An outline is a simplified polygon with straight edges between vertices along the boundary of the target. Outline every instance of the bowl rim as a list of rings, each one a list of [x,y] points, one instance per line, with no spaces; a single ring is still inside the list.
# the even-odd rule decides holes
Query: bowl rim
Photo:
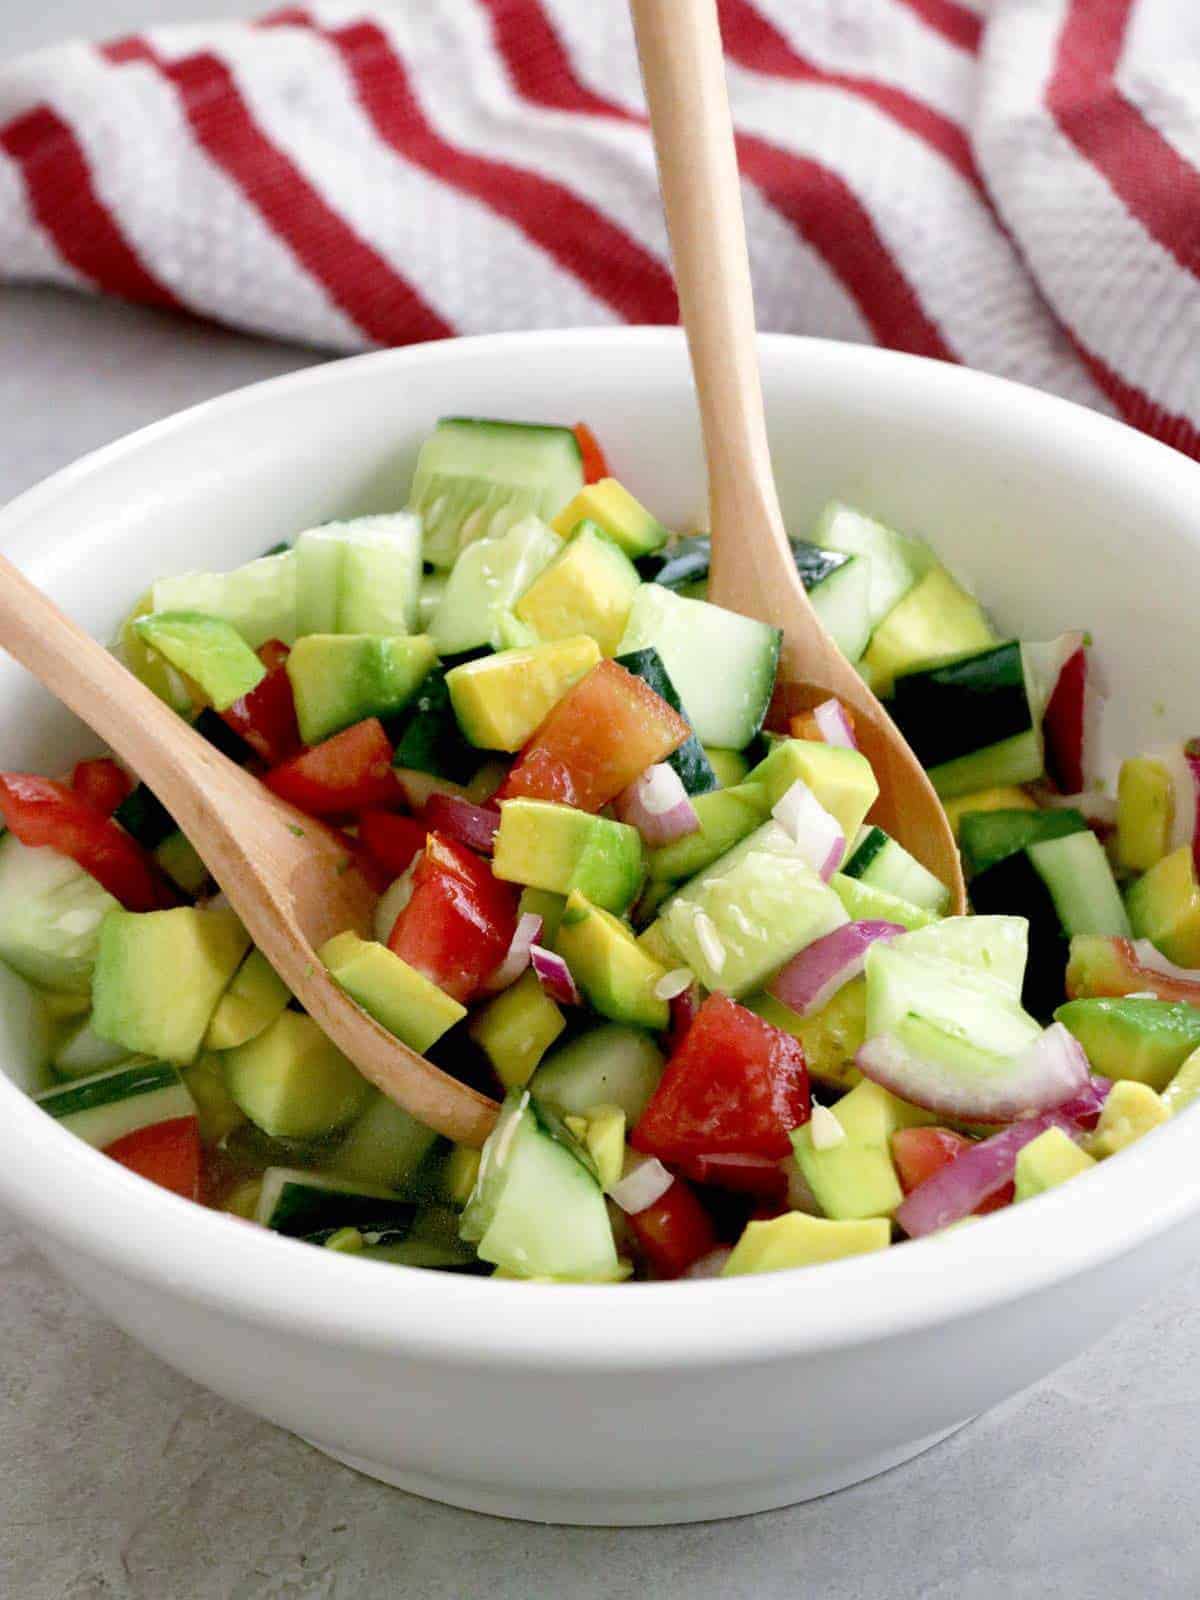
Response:
[[[159,1190],[88,1147],[43,1113],[16,1084],[0,1073],[0,1196],[36,1241],[93,1261],[132,1280],[284,1336],[488,1368],[652,1369],[789,1358],[807,1352],[858,1345],[967,1317],[1047,1289],[1127,1254],[1200,1210],[1200,1167],[1192,1150],[1200,1120],[1182,1116],[1098,1170],[974,1227],[906,1244],[904,1248],[825,1265],[814,1278],[789,1272],[732,1279],[610,1286],[525,1283],[380,1267],[339,1253],[321,1252]],[[1104,415],[1011,381],[900,352],[784,334],[759,336],[765,362],[803,359],[813,383],[848,366],[868,382],[914,384],[932,400],[979,413],[981,432],[1015,424],[1054,435],[1057,450],[1153,483],[1155,495],[1194,505],[1200,468],[1184,456]],[[685,347],[680,329],[623,327],[491,335],[422,344],[321,363],[229,392],[151,424],[79,459],[0,509],[0,547],[17,554],[54,498],[168,436],[306,387],[337,389],[383,367],[446,367],[539,346],[570,354],[598,343],[626,348],[640,359],[682,363]]]

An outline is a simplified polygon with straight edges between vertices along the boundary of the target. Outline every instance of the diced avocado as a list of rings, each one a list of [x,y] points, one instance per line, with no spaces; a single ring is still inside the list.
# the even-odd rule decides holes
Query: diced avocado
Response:
[[[608,1193],[623,1174],[626,1151],[625,1141],[627,1121],[624,1109],[620,1105],[603,1103],[589,1108],[585,1115],[584,1143],[594,1162],[602,1188]]]
[[[195,1104],[202,1142],[207,1146],[214,1146],[246,1121],[245,1114],[229,1092],[225,1079],[223,1065],[219,1056],[207,1052],[200,1055],[194,1063],[182,1070],[181,1077]]]
[[[151,613],[138,619],[132,626],[140,639],[197,684],[218,711],[224,711],[235,701],[251,691],[265,676],[265,667],[231,623],[222,619],[186,611]]]
[[[355,1119],[364,1110],[374,1091],[307,1015],[286,1009],[265,1032],[223,1057],[228,1091],[250,1120],[272,1138],[310,1140],[329,1135]]]
[[[642,879],[642,847],[636,828],[552,802],[516,799],[500,802],[501,822],[494,841],[493,872],[502,879],[568,896],[575,888],[595,905],[620,915],[635,899]]]
[[[568,543],[529,587],[514,608],[517,618],[532,627],[540,640],[549,641],[587,635],[594,639],[605,656],[615,655],[624,632],[633,598],[642,583],[636,569],[618,545],[594,524],[584,523],[572,536]]]
[[[686,599],[657,583],[643,584],[635,595],[619,650],[621,655],[653,646],[658,652],[701,745],[743,749],[758,733],[773,693],[782,635],[776,628],[700,600]]]
[[[887,1217],[879,1216],[838,1220],[814,1217],[798,1211],[791,1211],[767,1220],[749,1222],[722,1269],[722,1276],[727,1277],[799,1268],[842,1259],[887,1248],[891,1241],[891,1225]]]
[[[166,837],[161,843],[154,847],[153,854],[160,867],[175,884],[189,895],[196,895],[209,878],[208,869],[182,831],[177,829]]]
[[[734,787],[744,780],[749,770],[749,764],[742,753],[736,750],[723,749],[709,746],[704,748],[704,752],[716,776],[720,788],[727,789]]]
[[[1126,1080],[1115,1082],[1106,1098],[1098,1123],[1089,1143],[1092,1156],[1103,1158],[1119,1152],[1150,1131],[1168,1121],[1172,1113],[1170,1105],[1153,1088],[1142,1082]]]
[[[306,635],[297,641],[287,659],[286,670],[292,686],[301,736],[306,744],[313,745],[368,717],[390,718],[406,708],[437,661],[432,641],[426,635],[391,637],[344,633]]]
[[[841,1089],[850,1089],[861,1081],[861,1074],[854,1064],[855,1056],[865,1039],[866,1017],[866,982],[862,976],[844,985],[821,1009],[810,1016],[801,1016],[766,992],[746,998],[742,1003],[772,1025],[800,1040],[810,1076]]]
[[[536,1072],[529,1087],[538,1100],[566,1114],[586,1115],[593,1106],[615,1104],[622,1109],[630,1126],[636,1123],[663,1075],[663,1057],[653,1038],[646,1032],[620,1024],[608,1023],[578,1036],[552,1053]]]
[[[754,990],[797,951],[848,920],[839,900],[804,860],[791,836],[776,821],[768,822],[679,890],[664,906],[660,916],[665,936],[706,988],[723,992],[737,998]]]
[[[566,1023],[561,1010],[544,990],[535,972],[529,968],[519,980],[475,1011],[468,1026],[470,1035],[483,1050],[506,1089],[525,1086],[545,1053],[564,1030]]]
[[[114,652],[126,667],[159,698],[181,715],[189,718],[196,712],[191,690],[181,676],[162,655],[152,649],[141,639],[136,630],[137,621],[153,611],[152,591],[147,591],[139,599],[120,625],[113,648]]]
[[[797,1163],[823,1213],[834,1219],[853,1219],[891,1215],[904,1198],[889,1148],[892,1135],[901,1128],[932,1125],[937,1118],[903,1101],[870,1080],[862,1081],[830,1109],[846,1135],[842,1141],[819,1150],[813,1143],[811,1124],[805,1124],[791,1135]]]
[[[837,821],[848,843],[854,840],[867,813],[879,795],[879,786],[869,762],[861,752],[815,741],[788,738],[776,742],[766,757],[747,774],[746,784],[759,784],[765,792],[768,813],[799,778],[809,787],[817,800]]]
[[[1060,1006],[1054,1014],[1081,1043],[1094,1072],[1113,1079],[1129,1079],[1144,1083],[1157,1090],[1164,1090],[1190,1053],[1200,1046],[1200,1007],[1154,999],[1105,997],[1074,1000]]]
[[[1171,1115],[1176,1115],[1200,1097],[1200,1048],[1185,1060],[1162,1092],[1162,1098]]]
[[[1134,936],[1149,938],[1168,959],[1181,966],[1192,968],[1200,965],[1200,894],[1191,845],[1184,845],[1159,861],[1132,885],[1126,900]]]
[[[532,514],[548,521],[583,487],[583,469],[578,443],[570,429],[488,419],[442,418],[419,452],[410,495],[410,508],[421,516],[424,527],[424,558],[437,567],[451,567],[460,550],[479,538],[498,537],[519,520]]]
[[[440,1186],[442,1197],[459,1210],[467,1204],[478,1177],[482,1152],[470,1146],[455,1144],[447,1157],[442,1169]]]
[[[931,568],[876,626],[864,657],[874,692],[883,698],[891,694],[897,674],[988,646],[996,641],[996,636],[977,601],[940,565]]]
[[[564,539],[573,534],[581,522],[590,521],[596,525],[632,559],[649,554],[663,546],[668,541],[669,533],[615,478],[607,477],[586,486],[574,497],[552,521],[551,525]]]
[[[1025,790],[1012,786],[1001,786],[960,796],[945,801],[944,808],[955,837],[959,838],[962,818],[966,813],[1012,810],[1037,811],[1037,804]]]
[[[102,924],[94,978],[93,1026],[99,1035],[133,1051],[184,1065],[196,1058],[218,1003],[249,947],[250,938],[232,911],[181,907],[148,913],[110,911]]]
[[[1097,1163],[1059,1127],[1051,1127],[1027,1144],[1017,1154],[1014,1173],[1015,1186],[1014,1201],[1019,1203],[1042,1193],[1094,1167]]]
[[[1174,812],[1174,796],[1171,775],[1162,763],[1151,758],[1133,758],[1122,761],[1118,781],[1116,852],[1118,865],[1129,872],[1148,872],[1169,852]]]
[[[850,921],[878,920],[898,923],[911,931],[934,924],[938,919],[935,913],[913,905],[885,891],[839,873],[830,879],[830,887],[838,896]]]
[[[638,935],[637,942],[640,948],[653,960],[669,972],[678,967],[680,959],[679,955],[667,938],[660,922],[654,921]]]
[[[568,897],[556,940],[556,950],[567,962],[573,976],[595,1010],[612,1020],[663,1031],[669,1023],[669,1003],[655,994],[655,987],[666,971],[639,946],[630,929],[614,915],[594,905],[576,890]]]
[[[372,1017],[412,1049],[421,1054],[466,1014],[465,1008],[385,946],[347,931],[326,942],[318,953],[338,985]]]
[[[251,949],[217,1004],[204,1041],[207,1050],[229,1050],[247,1042],[266,1029],[288,1005],[290,992],[259,949]]]
[[[565,895],[526,886],[521,891],[518,907],[518,915],[536,915],[542,919],[542,929],[538,942],[549,948],[553,947],[566,902]]]
[[[324,1166],[327,1171],[361,1183],[384,1186],[411,1194],[422,1188],[421,1177],[438,1142],[438,1135],[382,1093],[376,1093]]]
[[[678,881],[691,877],[710,865],[767,820],[769,814],[765,786],[754,783],[746,783],[694,796],[691,802],[700,823],[699,829],[667,844],[647,852],[647,863],[651,879],[661,882]]]
[[[551,710],[601,659],[600,649],[593,638],[580,636],[517,649],[509,649],[458,665],[446,674],[446,684],[460,728],[469,741],[480,748],[516,752],[526,743]]]
[[[481,539],[463,551],[456,561],[428,630],[440,655],[451,656],[486,645],[498,650],[518,641],[501,637],[506,617],[511,620],[511,608],[539,574],[561,550],[561,539],[536,517],[528,517],[517,523],[499,538]]]

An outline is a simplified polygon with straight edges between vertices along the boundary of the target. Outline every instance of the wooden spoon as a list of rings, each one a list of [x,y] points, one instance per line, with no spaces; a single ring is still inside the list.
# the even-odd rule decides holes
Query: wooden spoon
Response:
[[[871,816],[950,888],[953,912],[966,908],[960,856],[946,816],[929,779],[887,713],[834,643],[808,600],[792,558],[772,474],[756,348],[753,302],[737,163],[715,0],[631,0],[681,309],[694,372],[708,472],[712,559],[708,597],[715,603],[783,629],[780,678],[790,710],[832,694],[853,709],[859,741],[874,769],[882,792]]]
[[[499,1109],[493,1101],[446,1075],[375,1022],[337,987],[315,953],[323,942],[348,928],[370,938],[375,896],[332,831],[286,804],[212,746],[64,614],[5,559],[0,556],[0,644],[78,716],[145,781],[185,833],[267,960],[326,1034],[372,1084],[424,1123],[453,1139],[479,1146],[489,1133]]]

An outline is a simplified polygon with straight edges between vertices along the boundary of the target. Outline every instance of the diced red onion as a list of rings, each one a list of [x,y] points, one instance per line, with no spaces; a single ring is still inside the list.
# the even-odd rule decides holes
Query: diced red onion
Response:
[[[458,798],[469,801],[470,797],[461,786],[423,771],[396,767],[393,771],[406,803],[413,812],[421,812],[435,794]]]
[[[768,985],[768,992],[802,1017],[820,1010],[846,984],[862,972],[870,946],[877,941],[891,939],[906,931],[901,925],[883,921],[860,921],[845,924],[807,946],[788,962]]]
[[[1191,782],[1192,803],[1192,842],[1193,858],[1198,872],[1200,872],[1200,740],[1190,739],[1184,744],[1183,752]]]
[[[665,762],[650,766],[619,794],[613,802],[613,810],[619,820],[636,828],[649,848],[657,848],[699,831],[700,820],[675,769]]]
[[[853,728],[841,702],[834,697],[814,706],[812,715],[825,743],[842,748],[857,749],[858,745]]]
[[[889,1033],[867,1041],[856,1054],[855,1065],[867,1076],[901,1098],[934,1113],[969,1121],[1004,1122],[1057,1107],[1080,1092],[1090,1076],[1090,1067],[1081,1045],[1061,1023],[1052,1024],[1020,1055],[1002,1060],[994,1074],[967,1076],[937,1062],[919,1057]]]
[[[1200,796],[1195,765],[1188,757],[1183,742],[1149,751],[1148,759],[1154,760],[1166,770],[1171,787],[1173,801],[1169,848],[1171,853],[1186,845],[1197,850],[1197,817],[1200,810]]]
[[[821,805],[807,784],[801,779],[797,779],[772,807],[772,815],[796,845],[803,858],[827,883],[844,859],[846,843],[844,834],[836,819]]]
[[[1021,1149],[1051,1127],[1059,1127],[1074,1139],[1080,1135],[1080,1126],[1057,1110],[1013,1123],[992,1137],[971,1146],[919,1186],[913,1189],[894,1213],[896,1223],[911,1237],[917,1238],[945,1228],[967,1216],[1012,1181],[1016,1159]]]
[[[720,1276],[732,1252],[731,1247],[718,1247],[701,1257],[685,1270],[682,1276],[686,1278],[701,1279]]]
[[[1111,1080],[1092,1074],[1078,1093],[1054,1108],[1055,1115],[1066,1118],[1087,1132],[1095,1128],[1112,1085]]]
[[[550,997],[561,1004],[581,1005],[582,999],[566,961],[561,956],[534,942],[531,947],[530,954],[532,965],[543,988]]]
[[[531,951],[534,944],[541,936],[544,920],[534,913],[524,913],[519,918],[507,953],[485,986],[486,992],[495,993],[508,987],[523,975],[531,963]]]
[[[657,1157],[640,1157],[631,1162],[628,1170],[609,1192],[611,1198],[627,1215],[635,1215],[645,1210],[661,1198],[676,1180]]]
[[[701,1005],[701,993],[699,985],[693,982],[688,988],[672,997],[669,1003],[670,1013],[670,1024],[668,1038],[668,1053],[672,1054],[679,1048]]]
[[[495,837],[500,821],[500,814],[498,810],[478,806],[470,801],[456,796],[436,793],[431,795],[423,810],[422,819],[430,829],[440,832],[483,855],[493,855]]]

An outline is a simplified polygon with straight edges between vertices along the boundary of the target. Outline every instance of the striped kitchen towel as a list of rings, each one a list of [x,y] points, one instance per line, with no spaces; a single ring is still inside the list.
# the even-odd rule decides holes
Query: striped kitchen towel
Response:
[[[101,44],[73,42],[0,66],[0,275],[96,290],[342,351],[496,329],[676,320],[676,307],[628,16],[621,0],[418,0],[365,6],[334,0],[244,23],[164,27]],[[720,0],[762,326],[880,343],[1009,375],[1116,414],[1200,458],[1200,0]]]

